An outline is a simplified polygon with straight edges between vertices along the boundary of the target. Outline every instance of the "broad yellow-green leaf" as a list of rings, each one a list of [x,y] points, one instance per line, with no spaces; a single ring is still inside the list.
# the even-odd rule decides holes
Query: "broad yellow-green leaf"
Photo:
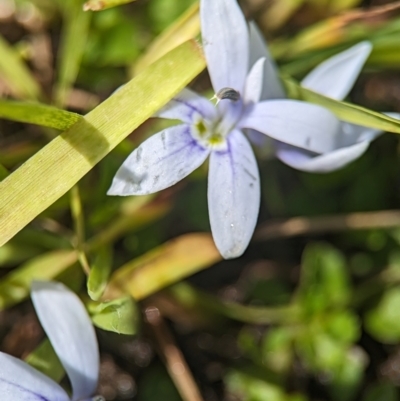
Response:
[[[0,228],[0,245],[5,243],[34,218],[63,195],[98,162],[137,127],[151,116],[204,69],[205,63],[203,56],[197,44],[193,41],[185,43],[166,55],[120,89],[69,129],[56,138],[0,183]]]
[[[83,117],[78,114],[58,109],[44,104],[6,100],[0,99],[0,118],[4,118],[9,120],[39,125],[64,131],[69,128],[78,121],[78,120]]]
[[[117,299],[107,302],[100,303],[95,305],[89,305],[89,309],[91,313],[91,317],[94,324],[98,327],[104,330],[111,331],[121,334],[131,335],[136,334],[139,321],[138,311],[136,305],[131,297],[122,297],[124,298]]]
[[[140,300],[159,290],[212,265],[221,260],[221,256],[217,250],[210,234],[197,234],[187,234],[172,240],[129,262],[120,268],[112,275],[108,286],[104,295],[104,299],[116,298],[124,294],[129,293],[135,300]]]
[[[400,133],[400,121],[380,113],[353,104],[332,99],[302,87],[291,79],[283,79],[288,92],[289,97],[303,100],[323,106],[330,110],[341,119],[352,123],[366,126],[394,133]]]
[[[101,296],[106,288],[108,279],[111,271],[112,265],[112,247],[103,246],[97,253],[96,257],[94,261],[91,265],[91,269],[88,277],[87,286],[88,293],[92,300],[99,300]]]
[[[64,105],[70,89],[77,77],[82,59],[84,53],[88,35],[91,17],[91,13],[85,13],[82,8],[82,0],[69,0],[63,8],[64,14],[63,28],[62,29],[60,51],[58,55],[58,74],[56,86],[56,104],[60,106]]]
[[[199,3],[195,3],[180,17],[154,40],[148,47],[144,55],[139,58],[135,65],[134,72],[137,74],[174,48],[188,40],[189,40],[197,36],[200,32]]]
[[[50,280],[57,276],[77,260],[77,253],[72,250],[61,250],[46,253],[30,260],[11,272],[0,280],[0,310],[15,304],[26,298],[30,292],[30,287],[32,280]]]
[[[86,11],[99,11],[107,9],[113,7],[129,3],[134,1],[136,0],[88,0],[83,6],[83,10]]]
[[[0,75],[7,83],[15,96],[24,99],[28,99],[35,100],[41,97],[41,90],[37,82],[17,52],[6,42],[4,38],[0,36]]]
[[[25,361],[30,365],[55,381],[58,382],[63,378],[65,372],[51,344],[48,339],[45,339],[35,350],[28,355]]]

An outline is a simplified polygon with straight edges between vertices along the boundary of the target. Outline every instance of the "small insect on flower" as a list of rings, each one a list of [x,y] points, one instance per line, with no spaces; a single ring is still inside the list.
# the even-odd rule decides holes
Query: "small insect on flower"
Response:
[[[230,100],[234,102],[238,101],[240,98],[240,93],[234,89],[232,88],[223,88],[217,92],[214,97],[218,99],[218,102],[222,100]]]

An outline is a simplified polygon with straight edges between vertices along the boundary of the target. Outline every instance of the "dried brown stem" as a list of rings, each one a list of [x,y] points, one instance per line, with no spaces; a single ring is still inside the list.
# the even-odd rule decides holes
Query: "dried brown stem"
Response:
[[[158,309],[154,306],[148,306],[145,312],[146,319],[151,328],[158,346],[160,355],[164,362],[172,380],[181,396],[184,401],[204,401],[202,397],[195,381],[185,360],[183,355],[177,346],[170,331],[164,321]]]
[[[392,228],[400,226],[400,210],[389,210],[387,211],[353,213],[342,215],[336,215],[313,217],[299,217],[282,220],[263,223],[256,232],[254,240],[261,241],[280,238],[285,238],[309,234],[314,234],[334,232],[349,230],[376,229],[377,228]]]

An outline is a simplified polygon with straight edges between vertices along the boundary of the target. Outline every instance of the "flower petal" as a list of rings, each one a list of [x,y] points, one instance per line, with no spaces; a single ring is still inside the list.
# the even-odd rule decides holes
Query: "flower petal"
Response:
[[[99,354],[97,340],[93,326],[85,308],[79,298],[62,284],[53,282],[39,282],[32,283],[32,300],[39,319],[51,343],[70,379],[73,391],[73,400],[85,399],[92,396],[97,386],[99,371]]]
[[[156,113],[155,117],[180,120],[186,123],[191,124],[196,122],[200,119],[204,119],[213,120],[217,114],[215,106],[207,99],[188,89],[184,89],[161,109]]]
[[[263,85],[263,90],[260,99],[264,100],[271,99],[281,99],[286,98],[286,95],[279,77],[279,74],[275,63],[269,51],[263,36],[255,23],[251,21],[250,26],[250,61],[249,65],[253,66],[255,62],[262,57],[267,58],[264,64]]]
[[[263,57],[258,60],[253,66],[250,71],[246,79],[244,94],[244,100],[245,104],[251,103],[255,103],[259,102],[262,93],[263,85],[263,81],[264,67],[266,59]]]
[[[318,153],[325,153],[337,148],[337,136],[340,132],[340,121],[328,110],[320,106],[299,101],[293,100],[268,100],[257,104],[247,112],[239,123],[240,127],[245,128],[251,128],[282,142]]]
[[[286,164],[294,168],[302,171],[318,173],[325,173],[334,171],[344,167],[346,165],[360,157],[368,149],[370,142],[366,140],[365,142],[357,143],[351,146],[344,147],[322,155],[313,155],[308,152],[298,148],[288,145],[282,143],[278,145],[276,154],[279,159]]]
[[[360,72],[372,49],[372,43],[364,41],[328,59],[320,64],[305,77],[301,83],[305,87],[321,94],[341,101],[348,93],[354,84]]]
[[[48,377],[33,368],[24,362],[7,354],[0,352],[0,393],[3,400],[8,401],[70,401],[69,397],[65,391],[55,382]]]
[[[246,76],[248,71],[249,49],[249,38],[247,25],[243,14],[236,0],[200,0],[200,11],[202,38],[206,60],[213,88],[216,93],[220,90],[226,87],[232,88],[241,93],[243,90]]]
[[[251,238],[257,221],[260,203],[260,184],[258,168],[254,154],[249,143],[241,131],[235,130],[228,136],[228,150],[223,152],[215,151],[211,153],[210,160],[208,183],[208,203],[210,220],[213,237],[217,247],[223,257],[227,259],[240,256],[246,249]]]
[[[133,195],[142,195],[156,192],[173,185],[188,175],[202,164],[207,157],[210,151],[199,145],[191,134],[192,127],[188,125],[180,125],[168,128],[154,135],[141,144],[124,162],[114,177],[112,185],[108,192],[108,195],[118,195],[122,196]]]

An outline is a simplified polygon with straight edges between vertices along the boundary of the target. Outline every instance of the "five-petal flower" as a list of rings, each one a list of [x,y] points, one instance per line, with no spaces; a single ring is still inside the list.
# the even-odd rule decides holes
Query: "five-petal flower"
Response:
[[[224,258],[239,257],[246,248],[252,236],[257,220],[260,201],[260,186],[258,169],[253,152],[243,130],[254,129],[276,140],[317,153],[326,153],[336,148],[335,135],[340,123],[338,119],[325,108],[299,101],[282,99],[259,102],[263,89],[263,76],[269,67],[264,58],[259,59],[251,66],[249,61],[253,61],[250,51],[248,26],[236,0],[200,0],[200,11],[203,45],[212,85],[218,99],[217,105],[187,89],[179,94],[158,113],[158,117],[181,120],[182,124],[167,129],[149,138],[131,154],[119,169],[108,192],[109,195],[141,195],[155,192],[171,186],[189,174],[210,157],[208,184],[208,203],[211,228],[215,244]]]
[[[95,332],[88,315],[82,303],[77,296],[60,283],[50,282],[33,282],[32,287],[32,300],[39,319],[70,380],[72,387],[72,398],[67,394],[57,383],[24,362],[7,354],[0,352],[0,393],[4,400],[23,401],[88,401],[101,398],[92,398],[97,386],[99,371],[99,352]]]

